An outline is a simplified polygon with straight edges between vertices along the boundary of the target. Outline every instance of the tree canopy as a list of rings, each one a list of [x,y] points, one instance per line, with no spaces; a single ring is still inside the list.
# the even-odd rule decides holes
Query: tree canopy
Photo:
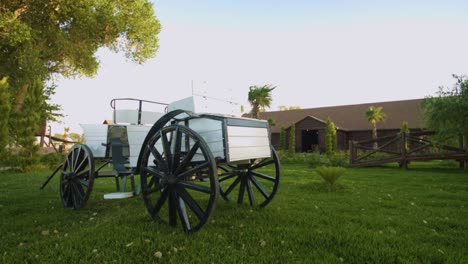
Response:
[[[127,58],[137,63],[141,63],[155,55],[159,47],[157,35],[160,31],[160,24],[154,13],[152,4],[147,0],[87,0],[81,1],[59,0],[10,0],[0,2],[0,80],[7,78],[8,83],[1,85],[8,87],[8,91],[1,94],[8,94],[8,102],[11,107],[8,124],[10,137],[14,139],[15,143],[24,147],[31,144],[35,132],[44,119],[55,118],[49,112],[59,110],[58,106],[49,104],[48,100],[54,91],[53,79],[57,76],[71,77],[95,75],[100,64],[96,54],[99,48],[107,48],[116,52],[123,52]]]
[[[252,107],[251,112],[253,118],[259,118],[259,112],[267,107],[270,107],[272,101],[271,92],[277,87],[275,87],[271,85],[266,85],[262,86],[253,86],[249,87],[248,100]]]
[[[291,106],[287,107],[289,106],[280,105],[279,107],[278,105],[278,109],[281,111],[294,110],[298,110],[302,108],[299,106]]]
[[[462,134],[464,138],[464,147],[468,150],[468,80],[467,76],[461,76],[453,75],[456,81],[452,88],[439,87],[439,91],[437,92],[437,96],[426,97],[422,104],[424,111],[424,119],[427,127],[436,131],[444,137],[455,137]]]

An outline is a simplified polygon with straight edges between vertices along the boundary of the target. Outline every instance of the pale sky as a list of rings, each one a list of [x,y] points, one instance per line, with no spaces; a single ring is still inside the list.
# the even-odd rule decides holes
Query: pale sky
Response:
[[[163,28],[159,36],[160,48],[155,57],[141,66],[130,63],[122,55],[103,50],[99,52],[101,67],[96,77],[58,81],[57,92],[52,102],[62,105],[66,117],[62,119],[65,124],[53,125],[53,133],[63,132],[63,127],[70,127],[72,132],[81,133],[78,123],[101,123],[105,119],[111,119],[112,113],[109,102],[112,98],[132,97],[169,103],[190,96],[193,84],[195,91],[203,91],[212,96],[233,98],[248,109],[247,95],[249,86],[269,84],[278,87],[272,92],[273,104],[270,110],[278,110],[278,105],[295,106],[307,108],[421,98],[435,94],[439,85],[450,86],[455,82],[451,74],[468,74],[468,1],[315,1],[311,0],[271,1],[195,1],[155,0],[154,8]]]

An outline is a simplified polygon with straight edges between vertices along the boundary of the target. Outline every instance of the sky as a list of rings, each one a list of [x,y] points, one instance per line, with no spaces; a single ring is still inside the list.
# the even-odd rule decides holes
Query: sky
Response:
[[[71,132],[81,133],[78,124],[98,124],[113,116],[109,103],[112,98],[130,97],[169,103],[192,95],[192,91],[214,97],[233,100],[249,109],[247,96],[250,85],[272,85],[277,87],[272,91],[273,102],[270,110],[277,110],[280,105],[308,108],[422,98],[436,94],[439,86],[451,86],[455,81],[451,74],[468,74],[468,1],[420,1],[416,0],[398,1],[346,1],[330,0],[326,1],[302,0],[278,1],[273,0],[201,1],[153,0],[155,12],[162,25],[162,30],[159,36],[160,48],[155,57],[140,66],[126,60],[122,54],[116,54],[104,49],[99,50],[100,70],[94,78],[59,79],[52,103],[61,104],[66,117],[62,119],[63,124],[52,124],[52,133],[63,133],[63,127],[70,127]]]

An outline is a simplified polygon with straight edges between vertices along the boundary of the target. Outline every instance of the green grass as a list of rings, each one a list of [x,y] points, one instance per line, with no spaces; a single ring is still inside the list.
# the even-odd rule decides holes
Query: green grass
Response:
[[[453,167],[433,168],[437,163],[413,163],[408,171],[392,167],[349,169],[339,181],[334,192],[328,191],[322,178],[306,165],[285,165],[279,191],[274,200],[265,209],[253,209],[245,204],[240,206],[219,199],[210,223],[197,233],[190,235],[183,234],[182,227],[174,228],[153,222],[145,208],[141,197],[122,200],[103,200],[103,194],[114,191],[114,182],[108,179],[98,179],[89,201],[82,210],[75,211],[62,208],[58,192],[58,176],[42,191],[38,189],[49,173],[0,173],[0,263],[153,263],[368,263],[468,263],[468,174]],[[153,256],[158,250],[162,253],[161,259]],[[48,229],[49,234],[41,234]]]

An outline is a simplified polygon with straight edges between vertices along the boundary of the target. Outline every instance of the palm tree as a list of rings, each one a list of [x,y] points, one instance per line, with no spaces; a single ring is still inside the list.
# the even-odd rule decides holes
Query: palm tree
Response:
[[[260,111],[265,109],[265,107],[270,107],[271,101],[272,103],[271,91],[275,89],[276,87],[269,85],[266,85],[262,86],[250,86],[248,96],[248,100],[252,107],[251,111],[253,119],[254,118],[259,118],[259,113]]]
[[[384,121],[386,117],[386,114],[382,112],[382,107],[378,107],[370,106],[369,110],[366,112],[366,116],[368,120],[369,123],[373,125],[372,136],[373,140],[377,138],[377,125],[376,127],[377,122]],[[374,142],[374,149],[377,149],[378,147],[377,142]]]

